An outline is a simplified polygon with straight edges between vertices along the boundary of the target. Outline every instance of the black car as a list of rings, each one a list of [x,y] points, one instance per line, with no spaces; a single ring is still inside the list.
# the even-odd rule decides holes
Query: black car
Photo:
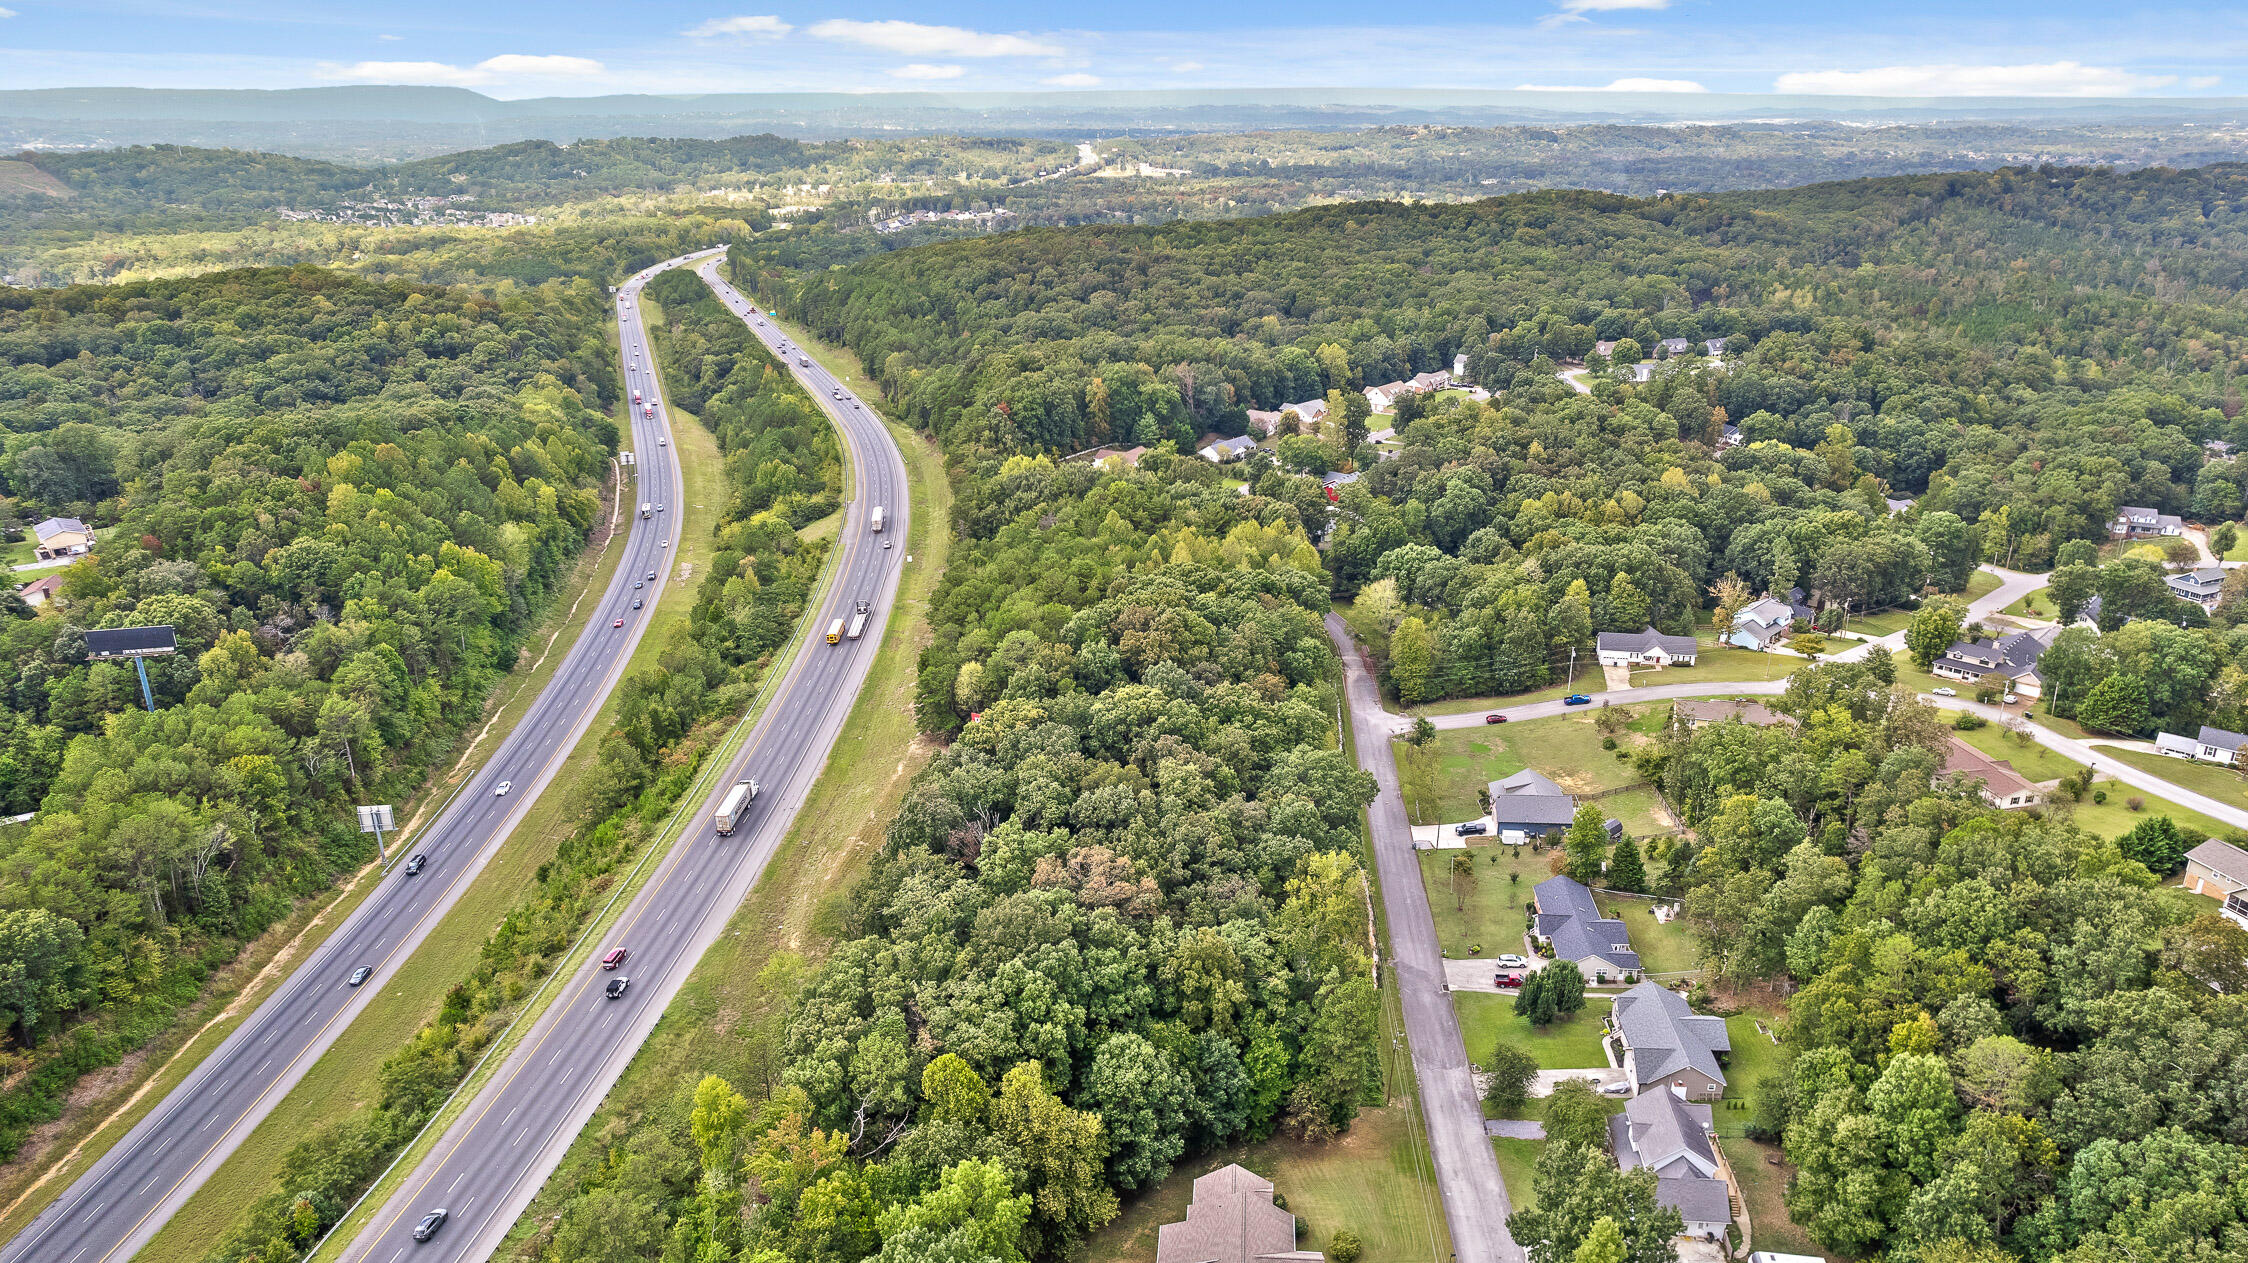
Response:
[[[412,1232],[413,1241],[426,1242],[432,1238],[448,1219],[449,1211],[444,1208],[438,1208],[425,1215]]]
[[[611,980],[605,988],[605,995],[610,999],[619,998],[625,994],[630,984],[630,978],[621,976]]]
[[[354,970],[347,979],[347,986],[357,987],[363,984],[372,974],[372,967],[362,965]]]
[[[426,855],[417,853],[409,858],[402,870],[405,875],[415,875],[422,871],[426,865]]]
[[[1455,835],[1460,836],[1482,835],[1488,832],[1488,826],[1486,822],[1477,821],[1457,824],[1454,829]]]
[[[642,599],[636,597],[632,603],[631,608],[637,610],[643,608],[643,603]]]

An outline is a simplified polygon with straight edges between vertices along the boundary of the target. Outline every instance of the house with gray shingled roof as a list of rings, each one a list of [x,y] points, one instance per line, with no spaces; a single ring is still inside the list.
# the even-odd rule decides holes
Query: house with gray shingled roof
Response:
[[[1687,1100],[1708,1100],[1720,1097],[1728,1080],[1716,1054],[1731,1052],[1729,1035],[1722,1019],[1694,1013],[1684,997],[1652,981],[1640,983],[1617,998],[1608,1017],[1609,1036],[1621,1045],[1623,1067],[1636,1095],[1654,1087],[1680,1089]]]
[[[1623,1172],[1644,1166],[1656,1174],[1658,1202],[1678,1208],[1685,1223],[1685,1234],[1707,1240],[1723,1240],[1732,1220],[1732,1193],[1715,1146],[1712,1106],[1688,1102],[1671,1090],[1655,1090],[1634,1097],[1620,1114],[1610,1117],[1610,1149]]]
[[[1297,1217],[1274,1203],[1272,1182],[1236,1164],[1229,1164],[1192,1181],[1192,1198],[1185,1220],[1160,1226],[1156,1263],[1323,1263],[1323,1252],[1296,1249]]]
[[[1554,876],[1534,887],[1534,933],[1550,943],[1554,959],[1575,962],[1588,980],[1615,980],[1641,969],[1640,957],[1631,947],[1625,923],[1602,915],[1589,889],[1567,876]]]

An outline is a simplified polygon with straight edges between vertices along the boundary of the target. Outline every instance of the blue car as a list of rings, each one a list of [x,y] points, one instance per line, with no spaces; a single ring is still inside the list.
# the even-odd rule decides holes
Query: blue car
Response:
[[[1589,705],[1593,700],[1590,696],[1582,694],[1572,694],[1563,699],[1566,706]]]

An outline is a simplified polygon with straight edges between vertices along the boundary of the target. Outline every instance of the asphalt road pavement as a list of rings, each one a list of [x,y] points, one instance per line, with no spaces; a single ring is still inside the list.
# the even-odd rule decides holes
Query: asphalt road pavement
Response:
[[[585,627],[527,713],[426,829],[392,852],[379,886],[277,989],[149,1114],[0,1252],[0,1263],[121,1263],[146,1243],[307,1072],[452,906],[537,798],[602,705],[643,632],[646,612],[630,609],[636,583],[667,572],[678,532],[676,510],[637,517],[640,501],[676,505],[681,483],[659,390],[649,371],[636,304],[626,299],[618,307],[627,390],[639,389],[654,408],[634,407],[629,429],[637,457],[620,489],[620,525],[628,528],[621,565],[607,590],[593,598]],[[427,855],[427,867],[412,877],[397,870],[398,862],[413,852]],[[685,261],[674,260],[637,275],[622,288],[629,297],[656,271]],[[375,970],[366,984],[353,989],[345,980],[360,965]]]
[[[818,363],[791,347],[769,319],[716,275],[717,260],[705,260],[697,269],[723,303],[743,317],[840,425],[857,482],[836,546],[842,550],[822,607],[802,628],[806,641],[777,685],[744,747],[657,870],[559,995],[342,1257],[357,1263],[449,1263],[486,1258],[500,1243],[634,1055],[692,969],[760,876],[820,773],[875,656],[898,585],[908,523],[905,463],[877,416]],[[764,790],[731,836],[718,836],[711,818],[718,801],[736,781],[757,780]],[[826,630],[863,600],[873,608],[865,638],[828,645]],[[449,1219],[428,1243],[414,1243],[410,1233],[425,1214],[441,1207]],[[598,958],[618,947],[630,952],[622,967],[604,971]],[[871,510],[886,508],[885,531],[870,530]],[[622,996],[610,998],[605,988],[618,978],[630,980]]]

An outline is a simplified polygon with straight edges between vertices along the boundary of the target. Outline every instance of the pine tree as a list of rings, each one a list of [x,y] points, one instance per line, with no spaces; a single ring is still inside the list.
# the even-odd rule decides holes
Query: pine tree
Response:
[[[1565,871],[1572,879],[1589,886],[1600,880],[1607,849],[1607,834],[1604,816],[1599,808],[1589,803],[1578,807],[1571,825],[1565,836],[1564,845],[1567,857]]]
[[[1643,858],[1634,840],[1627,835],[1617,844],[1609,861],[1606,884],[1613,889],[1636,892],[1645,892],[1647,881]]]

